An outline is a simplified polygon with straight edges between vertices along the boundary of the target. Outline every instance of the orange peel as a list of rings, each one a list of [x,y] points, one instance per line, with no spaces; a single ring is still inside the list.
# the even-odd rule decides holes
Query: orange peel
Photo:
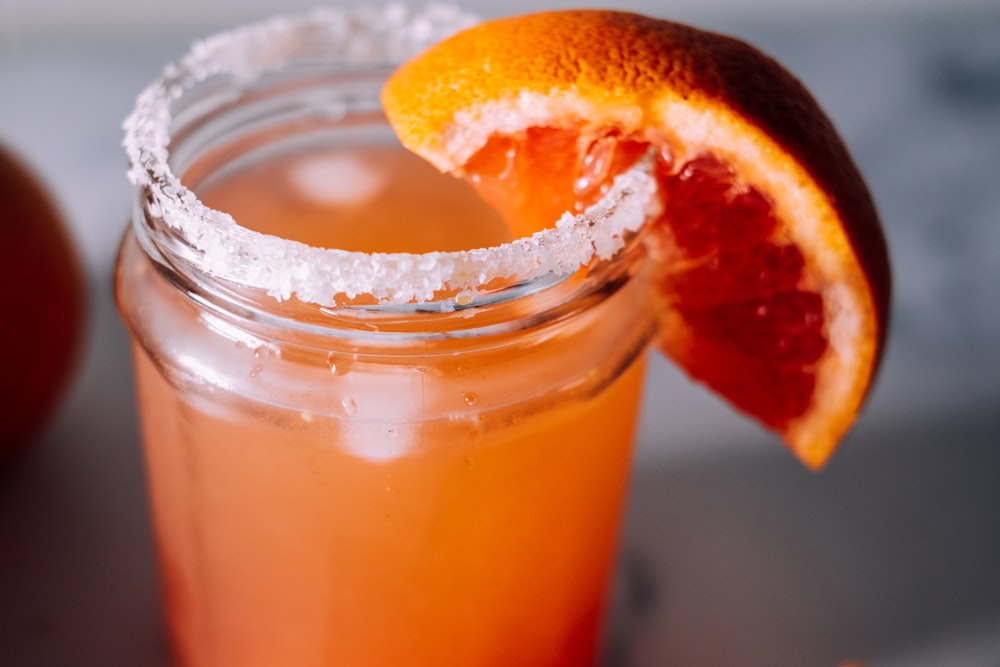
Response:
[[[443,170],[478,182],[497,151],[530,155],[536,142],[566,136],[564,163],[578,165],[594,142],[652,149],[659,157],[656,170],[665,210],[646,235],[661,295],[659,346],[688,373],[779,434],[796,456],[810,468],[821,468],[856,419],[878,368],[887,329],[890,294],[889,260],[876,209],[862,177],[832,123],[803,85],[779,63],[743,41],[664,20],[618,11],[578,10],[536,13],[484,22],[443,41],[401,67],[382,91],[385,110],[402,143]],[[567,190],[551,165],[523,164],[518,168],[535,178],[489,178],[482,190],[514,217],[522,215],[548,190]],[[755,292],[742,283],[733,295],[736,265],[742,276],[761,281]],[[693,241],[696,224],[712,228],[713,242]],[[556,198],[569,206],[582,206],[571,191]],[[766,263],[784,257],[780,270]]]

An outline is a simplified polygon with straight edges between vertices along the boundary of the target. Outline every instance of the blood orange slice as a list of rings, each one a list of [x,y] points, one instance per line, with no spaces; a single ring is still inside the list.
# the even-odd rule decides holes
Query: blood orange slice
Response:
[[[885,337],[890,289],[889,262],[877,215],[865,184],[830,121],[802,85],[779,64],[744,42],[666,21],[623,12],[583,10],[541,13],[486,22],[444,41],[400,68],[382,93],[385,109],[403,144],[445,170],[470,179],[524,235],[549,225],[565,210],[579,210],[600,198],[612,178],[645,154],[653,153],[663,212],[645,233],[661,304],[659,347],[695,378],[774,431],[809,468],[821,467],[854,421],[872,384]]]

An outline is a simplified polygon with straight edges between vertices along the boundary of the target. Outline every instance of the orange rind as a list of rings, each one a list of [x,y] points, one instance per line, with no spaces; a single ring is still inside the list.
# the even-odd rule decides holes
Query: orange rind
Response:
[[[401,67],[383,89],[384,110],[403,144],[441,169],[468,179],[503,213],[517,232],[527,235],[556,220],[563,211],[582,210],[605,193],[612,178],[634,164],[640,155],[653,153],[663,212],[644,232],[661,307],[659,347],[692,376],[777,433],[805,466],[820,468],[857,418],[878,368],[887,328],[890,288],[889,257],[876,210],[864,180],[828,117],[798,80],[774,60],[742,41],[667,21],[624,12],[581,10],[539,13],[484,22],[443,41]]]

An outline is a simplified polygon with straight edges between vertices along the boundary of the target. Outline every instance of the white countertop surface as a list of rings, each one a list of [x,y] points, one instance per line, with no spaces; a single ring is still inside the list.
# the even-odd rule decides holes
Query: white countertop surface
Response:
[[[623,576],[608,664],[621,667],[832,666],[852,657],[875,667],[997,667],[1000,656],[1000,261],[1000,10],[908,18],[770,21],[720,19],[706,27],[737,34],[776,56],[803,79],[831,114],[868,178],[886,225],[894,262],[896,296],[888,355],[867,411],[831,465],[819,476],[803,471],[775,442],[657,359],[653,364],[624,545]],[[119,126],[137,92],[204,31],[146,29],[129,37],[69,30],[44,40],[5,32],[0,39],[0,139],[24,156],[55,193],[81,245],[92,283],[92,312],[86,357],[60,413],[35,447],[0,472],[0,663],[9,667],[167,665],[125,335],[110,297],[111,263],[130,205]]]

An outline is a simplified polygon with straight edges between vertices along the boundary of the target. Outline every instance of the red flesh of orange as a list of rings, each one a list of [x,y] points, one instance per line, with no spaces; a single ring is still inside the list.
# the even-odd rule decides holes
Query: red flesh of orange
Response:
[[[809,407],[815,382],[814,367],[827,347],[821,295],[803,288],[805,263],[799,248],[776,237],[779,227],[766,196],[741,183],[725,164],[708,154],[679,165],[662,153],[656,163],[665,208],[648,237],[659,267],[658,281],[665,308],[682,318],[690,335],[661,335],[661,347],[694,377],[727,396],[735,406],[756,416],[769,427],[780,430]],[[577,131],[532,127],[520,136],[495,136],[466,163],[464,171],[483,196],[504,215],[516,235],[526,235],[551,225],[564,211],[580,211],[597,201],[610,185],[610,181],[650,148],[647,142],[610,133],[595,139],[582,139]]]

